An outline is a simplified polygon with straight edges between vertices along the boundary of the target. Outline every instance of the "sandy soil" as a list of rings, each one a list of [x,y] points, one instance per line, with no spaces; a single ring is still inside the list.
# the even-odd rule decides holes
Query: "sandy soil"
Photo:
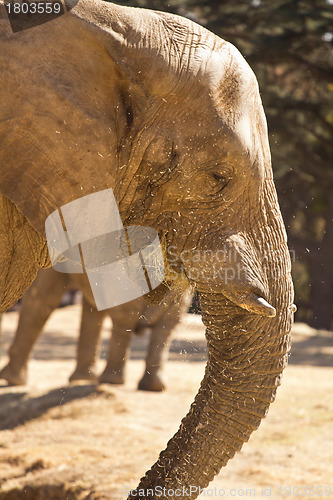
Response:
[[[146,393],[135,390],[143,368],[143,359],[147,338],[134,338],[131,359],[128,364],[127,382],[124,386],[88,385],[68,386],[67,380],[74,367],[75,349],[79,320],[79,305],[57,311],[49,321],[44,334],[35,349],[29,372],[29,385],[17,388],[0,387],[0,500],[33,499],[42,500],[65,499],[116,500],[126,498],[125,490],[136,486],[139,479],[156,459],[160,451],[175,431],[193,399],[203,374],[205,362],[205,347],[204,332],[200,318],[187,314],[175,334],[166,371],[169,389],[164,393]],[[272,406],[268,417],[239,454],[225,468],[200,498],[241,498],[269,496],[273,499],[300,497],[307,498],[333,498],[333,334],[315,331],[304,325],[295,325],[293,336],[293,349],[276,402]],[[16,326],[17,312],[4,315],[1,366],[5,363],[6,351]],[[103,369],[110,327],[107,321],[104,326],[101,358],[98,369]]]

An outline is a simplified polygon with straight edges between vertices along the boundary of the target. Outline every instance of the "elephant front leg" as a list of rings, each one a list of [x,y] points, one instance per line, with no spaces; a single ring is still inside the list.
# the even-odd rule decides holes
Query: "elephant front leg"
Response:
[[[27,367],[31,352],[47,320],[51,314],[59,304],[67,285],[67,276],[56,272],[52,269],[40,270],[35,281],[26,293],[22,301],[18,326],[12,343],[9,350],[9,363],[0,371],[0,379],[5,379],[9,385],[24,385],[27,381]]]
[[[110,340],[108,359],[107,364],[104,371],[99,378],[100,383],[123,384],[125,380],[125,365],[128,354],[129,353],[132,330],[126,330],[114,322],[113,327],[112,336]]]
[[[105,311],[99,311],[94,307],[91,306],[85,298],[83,298],[82,305],[81,325],[77,349],[77,362],[76,367],[69,379],[70,382],[81,380],[97,381],[97,377],[94,370],[103,321],[106,315]]]
[[[166,386],[163,374],[164,363],[168,356],[171,330],[166,330],[159,324],[153,327],[151,331],[151,336],[146,361],[144,374],[138,384],[138,389],[142,390],[159,392],[165,390]]]
[[[166,385],[163,373],[164,365],[168,356],[171,339],[171,335],[173,330],[179,321],[183,308],[184,310],[183,303],[180,304],[172,302],[165,311],[161,306],[154,306],[162,308],[161,309],[160,317],[151,325],[151,334],[144,375],[139,382],[138,387],[139,390],[156,391],[156,392],[165,390]]]

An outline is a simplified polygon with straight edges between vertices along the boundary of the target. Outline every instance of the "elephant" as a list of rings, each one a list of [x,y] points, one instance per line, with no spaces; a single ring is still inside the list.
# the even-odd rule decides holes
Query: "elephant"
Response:
[[[143,333],[147,329],[151,329],[151,335],[144,373],[138,385],[138,389],[158,392],[167,388],[163,376],[163,363],[168,354],[172,331],[179,321],[181,314],[186,311],[190,304],[191,298],[189,294],[179,297],[175,290],[170,290],[162,304],[152,305],[143,297],[107,310],[97,310],[86,275],[82,274],[71,275],[59,273],[52,268],[40,270],[35,281],[24,296],[21,306],[19,321],[15,336],[9,350],[9,362],[0,372],[0,378],[5,379],[11,385],[24,385],[27,381],[27,365],[34,344],[38,338],[48,318],[59,304],[64,291],[72,284],[83,292],[80,335],[78,343],[76,368],[68,380],[72,382],[82,380],[97,381],[94,368],[102,324],[107,314],[112,318],[112,331],[107,364],[99,379],[100,383],[123,384],[125,375],[125,362],[129,352],[131,335]]]
[[[1,50],[0,193],[0,313],[15,303],[35,278],[37,270],[51,265],[45,233],[45,222],[49,215],[77,199],[108,189],[113,190],[123,225],[149,227],[158,232],[164,257],[165,275],[163,283],[148,294],[151,301],[159,301],[170,286],[186,288],[188,282],[199,293],[208,351],[207,367],[197,395],[179,428],[157,460],[127,498],[197,498],[200,492],[241,448],[266,415],[280,384],[290,348],[290,332],[294,311],[290,256],[273,178],[266,120],[255,75],[236,48],[190,20],[167,13],[126,7],[99,0],[65,0],[66,14],[28,30],[23,19],[21,32],[12,33],[5,7],[1,6]]]

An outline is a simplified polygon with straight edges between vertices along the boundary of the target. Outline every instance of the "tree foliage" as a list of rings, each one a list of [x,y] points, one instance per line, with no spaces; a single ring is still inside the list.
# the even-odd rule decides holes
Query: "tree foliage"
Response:
[[[269,127],[274,172],[282,210],[289,234],[290,247],[295,251],[294,276],[299,320],[304,320],[323,328],[333,328],[333,111],[333,0],[229,0],[134,0],[130,2],[115,3],[168,11],[189,17],[238,47],[254,70],[258,79]]]

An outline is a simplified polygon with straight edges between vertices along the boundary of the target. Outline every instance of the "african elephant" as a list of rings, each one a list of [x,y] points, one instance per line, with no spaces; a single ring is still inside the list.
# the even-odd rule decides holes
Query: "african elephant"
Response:
[[[293,310],[293,292],[286,236],[273,180],[266,122],[255,76],[236,48],[187,19],[161,12],[129,8],[96,0],[64,1],[70,12],[48,23],[12,35],[3,5],[1,12],[1,108],[0,139],[1,143],[0,204],[0,312],[11,306],[32,282],[39,268],[51,266],[44,232],[46,218],[57,209],[81,197],[107,189],[113,190],[124,226],[148,226],[158,231],[165,255],[166,283],[177,282],[184,274],[199,292],[208,348],[207,368],[196,398],[180,427],[156,462],[141,480],[138,492],[129,493],[129,498],[181,498],[197,498],[200,488],[205,487],[258,427],[275,397],[288,356]],[[167,288],[165,284],[158,289],[159,296]]]
[[[125,375],[125,362],[128,356],[132,332],[139,334],[149,327],[151,334],[144,373],[137,387],[142,390],[161,391],[166,387],[163,378],[163,363],[167,355],[172,331],[177,324],[181,315],[188,308],[191,297],[186,293],[182,298],[173,290],[169,291],[162,304],[154,305],[149,303],[142,297],[108,310],[98,311],[96,307],[86,275],[72,275],[60,273],[51,268],[46,270],[40,270],[36,279],[24,296],[21,306],[19,322],[14,339],[9,350],[9,362],[0,372],[0,378],[5,379],[11,385],[26,385],[28,361],[32,350],[48,318],[59,304],[64,291],[71,285],[79,287],[83,294],[80,334],[78,343],[76,368],[70,377],[70,382],[78,380],[97,380],[94,368],[102,324],[107,313],[111,316],[112,330],[107,365],[98,380],[103,383],[123,384]]]

